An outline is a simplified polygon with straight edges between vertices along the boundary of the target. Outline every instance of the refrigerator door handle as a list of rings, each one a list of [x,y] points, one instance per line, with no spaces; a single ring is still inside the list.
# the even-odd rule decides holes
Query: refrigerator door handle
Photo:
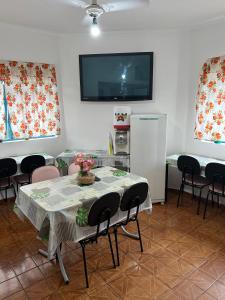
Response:
[[[159,118],[153,118],[141,117],[143,118],[139,118],[139,120],[143,121],[152,120],[159,120]]]

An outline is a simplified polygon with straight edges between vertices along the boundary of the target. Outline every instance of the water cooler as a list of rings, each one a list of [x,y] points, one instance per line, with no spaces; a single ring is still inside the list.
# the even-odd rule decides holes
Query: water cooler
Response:
[[[117,155],[129,155],[130,153],[130,117],[131,111],[129,107],[115,107],[114,112],[114,121],[113,125],[114,129],[113,138],[114,154]]]

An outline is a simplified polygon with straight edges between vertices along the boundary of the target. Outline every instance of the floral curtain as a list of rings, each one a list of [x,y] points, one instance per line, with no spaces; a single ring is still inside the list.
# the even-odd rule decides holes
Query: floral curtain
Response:
[[[0,81],[0,140],[4,140],[6,136],[6,130],[5,117],[5,113],[4,96],[4,85],[2,81]]]
[[[59,102],[57,90],[56,71],[54,65],[46,64],[25,63],[13,61],[0,61],[0,80],[4,81],[5,85],[6,96],[8,113],[9,113],[10,128],[12,135],[11,139],[22,139],[36,137],[51,136],[60,135],[60,117]]]
[[[205,140],[219,142],[225,142],[225,56],[221,57],[217,57],[209,59],[204,63],[200,76],[200,80],[198,89],[196,109],[197,113],[196,116],[195,137],[200,140]]]

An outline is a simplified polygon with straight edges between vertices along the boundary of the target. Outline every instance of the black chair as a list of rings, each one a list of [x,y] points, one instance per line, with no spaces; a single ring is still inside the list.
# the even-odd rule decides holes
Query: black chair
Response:
[[[32,155],[26,157],[22,160],[20,168],[22,173],[23,174],[14,177],[14,179],[17,185],[17,190],[18,192],[19,185],[23,185],[31,183],[31,178],[32,172],[36,169],[40,167],[45,166],[46,162],[44,157],[40,155]]]
[[[111,227],[110,220],[116,213],[118,211],[120,199],[120,194],[112,192],[107,194],[96,200],[92,206],[88,215],[88,225],[94,227],[92,226],[97,226],[95,234],[84,239],[79,242],[81,246],[82,250],[84,264],[84,268],[87,288],[89,287],[87,269],[86,259],[85,252],[85,246],[89,243],[97,242],[99,236],[108,236],[109,244],[113,262],[113,266],[116,267],[114,255],[109,229]],[[101,231],[100,228],[101,223],[108,221],[105,229]]]
[[[11,158],[3,158],[5,159],[0,159],[0,190],[4,190],[5,192],[5,199],[7,202],[7,190],[11,188],[13,188],[15,196],[16,196],[15,189],[11,177],[16,174],[17,170],[17,164],[15,160]]]
[[[120,210],[126,212],[127,212],[127,214],[126,219],[116,224],[114,227],[115,240],[116,244],[117,259],[118,267],[120,264],[119,258],[118,241],[117,228],[122,226],[126,226],[128,223],[132,222],[136,222],[138,232],[138,236],[134,238],[140,240],[140,244],[141,252],[143,252],[143,247],[140,229],[138,218],[139,209],[141,204],[146,200],[148,193],[148,184],[144,182],[143,182],[132,185],[128,190],[126,190],[122,198],[120,205]]]
[[[198,199],[197,214],[199,214],[202,193],[202,189],[207,186],[209,185],[209,184],[208,180],[204,177],[200,175],[201,173],[201,168],[199,163],[198,160],[190,156],[185,155],[181,155],[178,159],[177,164],[178,168],[182,173],[182,179],[180,187],[179,194],[177,202],[177,208],[178,206],[179,208],[181,195],[183,195],[185,185],[192,187],[192,197],[195,198],[195,188],[199,189],[200,191]]]
[[[208,202],[209,197],[210,193],[212,197],[212,203],[214,203],[214,201],[213,196],[216,195],[217,197],[217,203],[219,208],[219,197],[225,197],[225,165],[218,163],[208,163],[205,169],[205,173],[206,177],[210,183],[208,192],[207,197],[205,201],[205,206],[204,210],[203,219],[205,219]]]

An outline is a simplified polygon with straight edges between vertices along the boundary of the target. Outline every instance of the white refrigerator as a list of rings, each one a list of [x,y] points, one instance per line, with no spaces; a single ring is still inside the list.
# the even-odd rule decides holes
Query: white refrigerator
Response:
[[[131,115],[130,120],[130,169],[132,173],[139,175],[148,179],[149,184],[152,203],[156,203],[159,202],[164,203],[165,199],[165,183],[166,161],[166,138],[167,116],[164,114],[142,114],[138,115]]]

